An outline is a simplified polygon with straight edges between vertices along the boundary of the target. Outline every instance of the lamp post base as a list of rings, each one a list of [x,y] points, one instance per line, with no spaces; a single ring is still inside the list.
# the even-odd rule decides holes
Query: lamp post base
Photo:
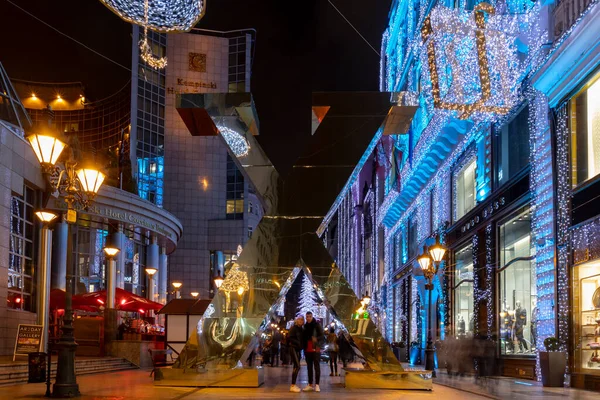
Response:
[[[75,368],[75,352],[78,345],[74,342],[60,342],[56,345],[58,346],[57,371],[56,380],[53,386],[53,392],[52,394],[54,398],[71,398],[80,396],[79,387],[76,381]]]
[[[425,364],[425,369],[429,371],[429,370],[432,371],[432,377],[436,377],[435,364],[434,359],[435,349],[433,348],[433,344],[431,340],[428,340],[426,349],[425,350],[426,361]]]

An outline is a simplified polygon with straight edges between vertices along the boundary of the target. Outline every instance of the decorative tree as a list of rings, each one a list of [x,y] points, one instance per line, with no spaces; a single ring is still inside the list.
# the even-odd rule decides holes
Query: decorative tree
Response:
[[[321,307],[319,307],[319,303],[315,289],[311,281],[306,274],[303,274],[302,282],[299,300],[298,311],[300,314],[305,315],[307,311],[311,311],[316,318],[323,318],[321,311]]]

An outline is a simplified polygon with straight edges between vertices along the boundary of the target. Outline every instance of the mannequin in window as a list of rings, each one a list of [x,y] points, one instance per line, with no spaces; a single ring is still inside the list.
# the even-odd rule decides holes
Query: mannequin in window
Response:
[[[464,319],[462,315],[459,315],[458,320],[458,329],[457,329],[459,337],[463,337],[465,335],[466,331],[466,324]]]
[[[534,350],[537,346],[537,323],[539,316],[539,310],[535,302],[535,300],[533,300],[532,305],[533,308],[531,321],[530,322],[531,326],[532,346],[532,353]]]
[[[518,299],[516,302],[515,317],[515,336],[518,343],[519,349],[519,353],[523,353],[523,348],[528,351],[527,343],[524,338],[524,329],[527,323],[527,313],[526,309],[521,307],[521,303]]]
[[[502,313],[503,316],[501,322],[502,328],[502,338],[505,343],[506,354],[514,353],[514,311],[510,310],[510,307],[505,305],[504,309]]]

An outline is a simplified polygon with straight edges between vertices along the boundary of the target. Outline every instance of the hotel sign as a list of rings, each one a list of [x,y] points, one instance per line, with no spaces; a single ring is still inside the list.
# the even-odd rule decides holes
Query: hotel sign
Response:
[[[78,210],[84,213],[108,218],[126,223],[129,223],[144,227],[167,237],[171,238],[172,236],[171,232],[163,225],[151,221],[137,214],[126,211],[113,209],[113,208],[105,206],[100,206],[92,205],[86,210]],[[56,208],[66,210],[68,205],[62,201],[57,201],[55,204]]]
[[[173,94],[196,93],[201,93],[199,89],[217,89],[217,85],[215,81],[207,82],[197,81],[193,81],[182,78],[176,78],[176,87],[167,87],[167,94]]]

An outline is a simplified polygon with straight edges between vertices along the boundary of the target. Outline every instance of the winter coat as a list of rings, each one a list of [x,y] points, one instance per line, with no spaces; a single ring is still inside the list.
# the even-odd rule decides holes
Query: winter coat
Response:
[[[313,319],[311,323],[305,323],[303,331],[303,349],[307,349],[308,342],[314,340],[311,338],[316,337],[317,344],[318,348],[324,337],[324,333],[322,328],[320,324],[314,319]]]
[[[300,326],[295,325],[289,330],[288,337],[288,345],[292,348],[299,350],[303,349],[303,328]]]

